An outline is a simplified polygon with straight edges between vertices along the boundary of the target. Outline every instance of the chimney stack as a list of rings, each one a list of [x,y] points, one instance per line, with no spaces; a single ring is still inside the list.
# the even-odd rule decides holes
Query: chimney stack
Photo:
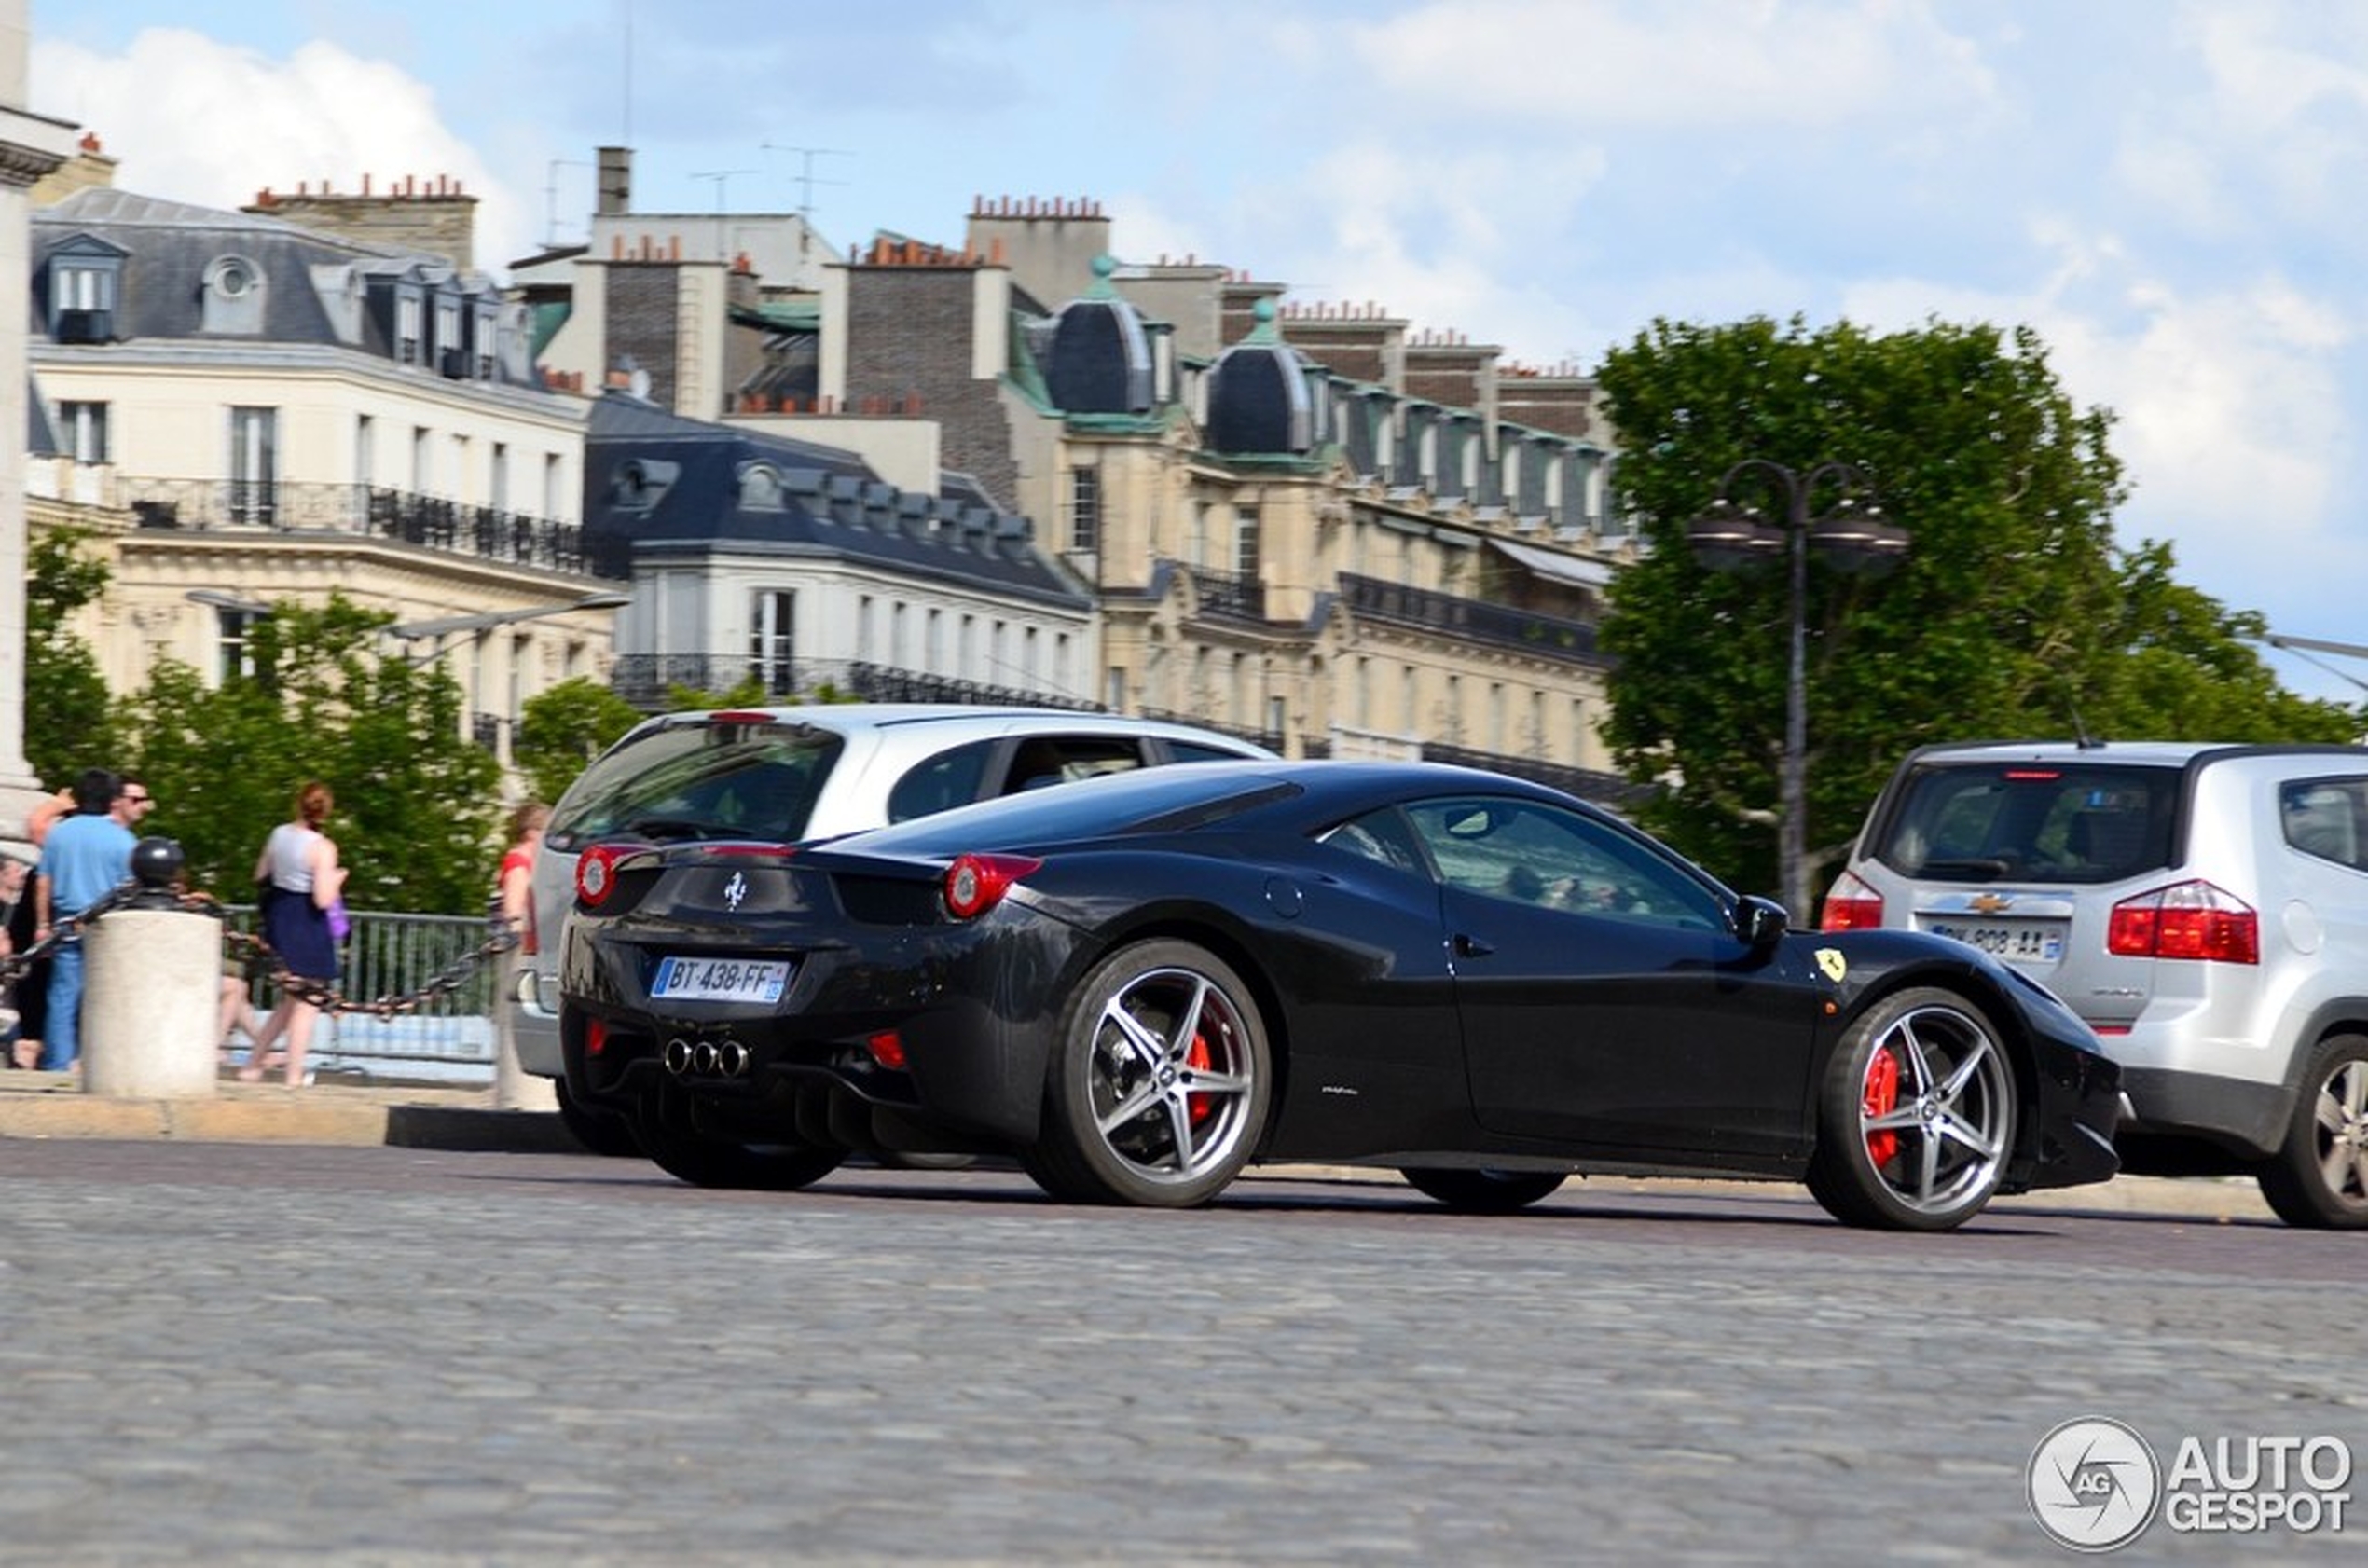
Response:
[[[602,216],[622,215],[631,212],[631,172],[632,150],[626,147],[605,146],[598,149],[598,182],[596,214]]]

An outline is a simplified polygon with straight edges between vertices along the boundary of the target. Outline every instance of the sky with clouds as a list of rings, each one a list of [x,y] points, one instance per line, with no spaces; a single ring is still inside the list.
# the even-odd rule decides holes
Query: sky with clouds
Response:
[[[32,107],[98,133],[131,190],[232,207],[264,188],[450,175],[479,196],[479,264],[490,269],[584,234],[597,146],[632,145],[640,210],[809,213],[843,251],[883,230],[956,243],[975,198],[1092,198],[1109,214],[1122,259],[1194,256],[1287,282],[1298,303],[1369,303],[1535,365],[1591,367],[1657,317],[1715,323],[1759,315],[1907,329],[1934,319],[2035,327],[2074,399],[2109,409],[2134,492],[2116,522],[2121,538],[2172,541],[2184,580],[2292,635],[2368,644],[2368,504],[2356,477],[2368,428],[2368,228],[2350,203],[2368,188],[2368,5],[2306,0],[908,0],[871,7],[802,0],[243,0],[235,8],[169,0],[33,0]],[[2368,659],[2271,657],[2298,690],[2358,700]]]

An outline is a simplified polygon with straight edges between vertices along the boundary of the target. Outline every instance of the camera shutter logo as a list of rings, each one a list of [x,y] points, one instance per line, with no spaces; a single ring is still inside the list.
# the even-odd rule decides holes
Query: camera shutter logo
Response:
[[[2034,1519],[2058,1544],[2083,1552],[2108,1552],[2133,1542],[2154,1520],[2161,1499],[2161,1468],[2151,1448],[2134,1428],[2108,1418],[2087,1417],[2064,1423],[2049,1432],[2033,1451],[2027,1470],[2027,1499]]]

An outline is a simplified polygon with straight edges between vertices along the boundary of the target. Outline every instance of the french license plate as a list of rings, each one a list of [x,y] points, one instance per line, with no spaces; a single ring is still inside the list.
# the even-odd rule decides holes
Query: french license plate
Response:
[[[739,1001],[769,1004],[778,1002],[786,988],[792,967],[788,961],[670,956],[660,958],[650,990],[653,999]]]
[[[1934,921],[1926,925],[1930,932],[1960,941],[2007,960],[2055,962],[2061,958],[2065,930],[2059,923],[2017,922],[1979,925]]]

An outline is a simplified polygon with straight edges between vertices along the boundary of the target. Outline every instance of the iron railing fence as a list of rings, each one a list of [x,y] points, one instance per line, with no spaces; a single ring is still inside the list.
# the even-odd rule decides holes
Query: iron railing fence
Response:
[[[1598,650],[1597,628],[1591,624],[1344,572],[1338,577],[1342,598],[1355,614],[1509,648],[1561,661],[1603,666],[1611,661]]]
[[[121,497],[142,529],[248,529],[277,532],[334,532],[391,539],[447,553],[589,575],[624,576],[626,563],[604,553],[598,564],[587,554],[581,525],[513,511],[359,484],[264,480],[216,480],[127,475],[119,481]]]
[[[1189,567],[1185,569],[1194,586],[1199,614],[1206,618],[1260,623],[1265,620],[1264,583],[1256,575]]]
[[[324,1015],[308,1055],[318,1070],[356,1072],[374,1078],[421,1079],[442,1081],[489,1082],[494,1066],[498,965],[488,963],[456,990],[434,997],[384,1020],[364,1011]],[[352,931],[342,948],[337,991],[352,1004],[410,995],[484,944],[488,931],[485,918],[358,910],[351,912]],[[258,1013],[267,1013],[278,998],[268,974],[250,968],[248,994]],[[255,905],[225,905],[226,929],[255,931]]]

